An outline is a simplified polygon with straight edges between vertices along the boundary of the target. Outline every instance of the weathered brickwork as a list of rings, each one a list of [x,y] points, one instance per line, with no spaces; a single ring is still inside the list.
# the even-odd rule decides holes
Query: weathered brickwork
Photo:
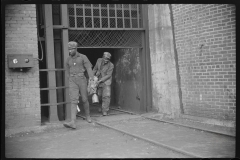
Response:
[[[25,5],[7,5],[5,8],[5,92],[5,119],[6,129],[24,127],[29,127],[39,125],[41,120],[40,103],[39,76],[38,66],[38,62],[36,59],[38,56],[37,35],[36,14],[36,9],[35,5],[29,4]],[[7,56],[12,53],[17,54],[21,54],[25,53],[32,54],[35,59],[34,62],[34,67],[26,72],[15,71],[8,68]]]
[[[236,114],[236,33],[235,5],[225,4],[172,4],[173,11],[174,27],[176,44],[181,81],[182,98],[183,102],[184,112],[186,114],[210,118],[214,118],[224,120],[235,120]]]

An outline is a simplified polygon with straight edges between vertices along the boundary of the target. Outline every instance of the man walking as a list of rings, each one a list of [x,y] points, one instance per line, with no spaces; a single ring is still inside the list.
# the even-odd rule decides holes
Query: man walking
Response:
[[[71,121],[67,123],[64,123],[64,126],[68,128],[76,129],[76,122],[77,106],[79,98],[79,93],[80,93],[84,108],[86,117],[86,119],[90,124],[91,122],[89,106],[87,90],[87,81],[84,73],[86,69],[87,71],[90,79],[93,79],[92,65],[88,58],[84,55],[78,52],[77,51],[77,43],[73,41],[72,41],[68,43],[69,56],[66,61],[66,71],[67,75],[69,78],[69,91],[71,103]]]
[[[102,106],[101,107],[99,110],[100,112],[102,111],[103,116],[106,116],[109,109],[111,94],[111,93],[112,73],[114,68],[114,65],[110,62],[111,56],[112,55],[108,52],[104,52],[103,54],[103,58],[99,58],[94,68],[93,69],[93,74],[98,77],[98,81],[97,82],[98,88],[97,92],[99,97],[102,102]]]

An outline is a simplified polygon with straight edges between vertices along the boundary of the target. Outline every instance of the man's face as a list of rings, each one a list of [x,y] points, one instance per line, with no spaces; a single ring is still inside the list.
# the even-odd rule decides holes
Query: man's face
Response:
[[[77,49],[75,48],[68,48],[70,56],[75,56],[76,54]]]
[[[109,58],[108,58],[104,56],[103,55],[103,60],[105,64],[109,62]]]

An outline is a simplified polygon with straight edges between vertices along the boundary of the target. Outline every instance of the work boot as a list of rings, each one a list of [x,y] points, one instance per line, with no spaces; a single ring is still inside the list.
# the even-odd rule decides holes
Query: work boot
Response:
[[[90,117],[91,116],[86,116],[86,119],[88,123],[91,123],[92,121]]]
[[[77,104],[71,104],[71,121],[69,122],[65,122],[63,125],[67,128],[76,129],[76,118],[77,108]]]
[[[75,121],[71,121],[67,123],[66,121],[63,125],[67,128],[76,129],[76,126]]]
[[[103,116],[107,116],[107,112],[103,112]]]

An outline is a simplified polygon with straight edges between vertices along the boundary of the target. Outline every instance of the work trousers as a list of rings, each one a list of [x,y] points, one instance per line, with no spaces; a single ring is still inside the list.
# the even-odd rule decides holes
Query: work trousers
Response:
[[[81,97],[86,116],[89,116],[90,112],[89,107],[88,97],[87,90],[87,82],[86,77],[82,75],[80,76],[76,75],[78,76],[70,76],[69,81],[69,91],[71,103],[71,110],[72,110],[76,111],[77,110],[77,106],[79,98],[80,94],[81,96]],[[73,111],[71,112],[74,113]]]
[[[101,102],[102,102],[102,110],[103,112],[107,112],[109,109],[110,102],[111,96],[111,85],[101,84],[97,91],[97,93]]]

